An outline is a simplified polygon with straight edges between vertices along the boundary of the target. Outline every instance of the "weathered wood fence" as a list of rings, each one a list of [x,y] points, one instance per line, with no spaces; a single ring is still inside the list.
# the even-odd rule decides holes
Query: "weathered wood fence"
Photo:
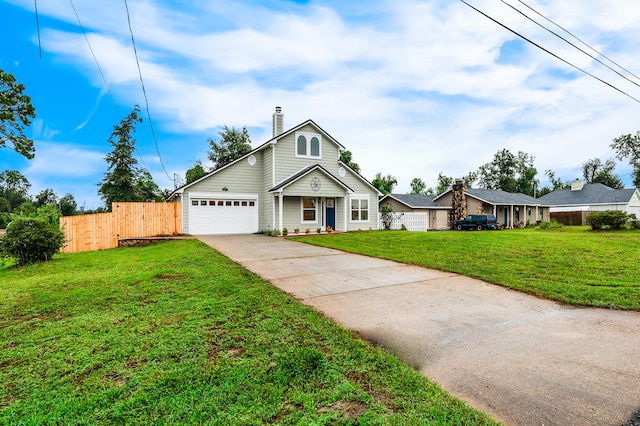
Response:
[[[72,216],[64,216],[60,218],[60,224],[66,239],[66,244],[60,251],[64,253],[68,253],[106,249],[118,247],[118,239],[151,237],[156,236],[176,235],[182,233],[182,214],[181,203],[169,202],[146,203],[130,202],[112,203],[112,212]]]
[[[556,220],[559,223],[566,225],[586,225],[586,216],[592,212],[590,211],[570,211],[566,212],[550,212],[550,219]]]

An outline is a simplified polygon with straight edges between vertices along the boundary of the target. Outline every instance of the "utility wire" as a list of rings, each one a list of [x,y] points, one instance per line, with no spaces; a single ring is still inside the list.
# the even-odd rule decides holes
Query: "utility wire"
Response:
[[[571,32],[550,19],[546,17],[525,3],[521,0],[516,0],[522,4],[529,9],[557,27],[561,29],[573,37],[581,43],[593,51],[607,60],[620,68],[636,78],[640,80],[640,77],[635,74],[629,70],[620,65],[605,55],[592,47],[577,36]]]
[[[89,40],[87,34],[83,25],[81,21],[78,13],[72,0],[70,2],[75,14],[79,25],[82,31],[90,51],[92,55],[100,74],[111,100],[118,115],[121,120],[123,118],[118,107],[114,97],[109,86],[102,70]],[[136,146],[135,148],[136,152],[139,158],[145,169],[149,169],[148,168],[140,152]]]
[[[41,39],[40,34],[39,17],[37,5],[37,0],[34,0],[35,12],[37,30],[38,38],[39,56],[41,60],[42,58],[42,54]]]
[[[118,115],[122,120],[122,116],[118,108],[117,104],[108,84],[103,72],[100,66],[96,56],[88,38],[87,34],[78,14],[74,4],[73,0],[69,0],[73,9],[79,25],[83,33],[85,39],[98,69],[105,86],[111,99]]]
[[[124,0],[127,15],[128,23],[129,28],[137,66],[141,85],[145,102],[146,109],[152,136],[154,141],[159,160],[165,174],[170,181],[172,180],[167,171],[161,156],[150,114],[148,99],[142,75],[135,42],[131,24],[130,16],[128,7],[127,0]]]
[[[567,43],[578,50],[596,61],[604,66],[618,75],[636,86],[640,87],[640,84],[630,79],[626,76],[622,74],[618,71],[614,69],[596,57],[577,46],[565,38],[553,31],[544,26],[527,15],[504,0],[499,0],[504,4],[508,6],[529,20]]]
[[[533,45],[568,65],[577,70],[582,72],[587,75],[588,75],[606,85],[637,102],[640,103],[640,100],[627,93],[593,74],[576,66],[545,48],[505,25],[481,11],[464,0],[459,0],[463,3],[492,21],[514,34]]]

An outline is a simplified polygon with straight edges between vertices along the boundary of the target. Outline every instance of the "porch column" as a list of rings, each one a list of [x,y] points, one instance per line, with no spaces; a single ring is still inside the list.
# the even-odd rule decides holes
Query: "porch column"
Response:
[[[276,226],[276,212],[275,208],[277,196],[274,192],[272,202],[272,220],[273,228],[277,227]]]
[[[349,194],[345,194],[344,201],[344,231],[347,232],[348,230],[348,214],[350,207],[350,201],[348,195]]]
[[[511,205],[510,226],[510,228],[514,228],[514,205]]]
[[[284,193],[280,192],[278,197],[279,203],[279,226],[278,228],[281,232],[283,229],[283,194]]]
[[[536,224],[539,220],[540,222],[539,213],[539,207],[540,206],[536,205]]]

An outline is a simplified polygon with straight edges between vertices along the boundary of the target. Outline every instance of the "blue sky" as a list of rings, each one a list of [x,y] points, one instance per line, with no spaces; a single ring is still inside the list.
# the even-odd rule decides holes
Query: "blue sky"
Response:
[[[544,170],[552,168],[563,181],[581,177],[581,164],[588,159],[613,157],[609,145],[614,137],[640,130],[640,104],[530,45],[458,1],[215,1],[127,0],[158,146],[156,150],[147,119],[137,127],[138,160],[145,164],[161,188],[173,188],[174,173],[182,177],[196,159],[206,160],[207,138],[216,137],[223,126],[248,127],[254,147],[269,139],[274,106],[282,106],[286,129],[311,118],[348,148],[369,180],[378,172],[394,175],[398,181],[397,192],[408,192],[411,179],[418,176],[434,187],[438,173],[460,177],[490,160],[500,148],[533,154],[540,179],[545,184]],[[117,107],[109,96],[69,1],[39,1],[38,10],[42,54],[40,58],[33,0],[0,0],[0,66],[24,84],[38,115],[26,134],[35,140],[36,158],[28,161],[8,149],[0,149],[0,170],[17,169],[30,179],[33,194],[50,187],[60,195],[73,193],[80,206],[98,207],[97,184],[107,170],[104,157],[110,150],[108,139],[115,125],[136,105],[145,106],[123,2],[73,1]],[[529,5],[572,32],[621,65],[640,76],[640,33],[634,0],[568,1],[526,1]],[[498,0],[474,0],[468,2],[560,56],[640,99],[640,89],[530,22]],[[629,186],[628,164],[620,162],[617,171]],[[528,10],[517,0],[504,0],[524,11]],[[157,149],[168,172],[163,172]]]

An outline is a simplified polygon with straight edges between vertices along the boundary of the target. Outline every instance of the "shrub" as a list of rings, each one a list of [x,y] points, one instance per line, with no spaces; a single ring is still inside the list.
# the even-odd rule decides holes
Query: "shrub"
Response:
[[[282,234],[285,236],[289,235],[288,234],[288,230],[285,226],[285,228],[283,228]]]
[[[551,221],[544,221],[540,223],[540,229],[556,229],[561,228],[564,226],[563,224],[558,222],[554,219],[549,220]]]
[[[5,255],[15,258],[18,265],[25,265],[50,260],[55,253],[65,244],[64,236],[56,220],[41,216],[18,216],[13,218],[7,227],[6,232],[1,244],[0,248]]]
[[[588,224],[591,226],[592,230],[598,230],[606,228],[617,230],[623,228],[628,219],[628,214],[622,211],[614,210],[606,210],[608,211],[594,212],[588,215],[586,219]]]

